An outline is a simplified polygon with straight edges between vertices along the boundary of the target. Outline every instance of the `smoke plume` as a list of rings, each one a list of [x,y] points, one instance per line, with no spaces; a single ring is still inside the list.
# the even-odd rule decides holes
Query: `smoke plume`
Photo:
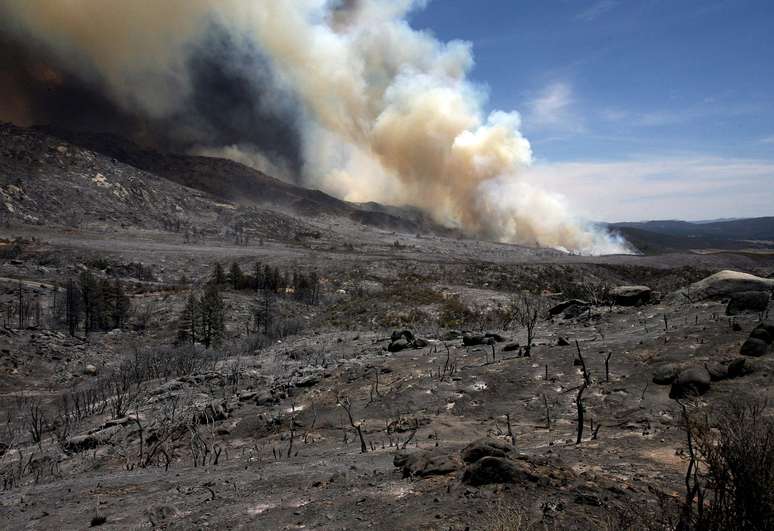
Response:
[[[0,117],[20,122],[51,122],[94,129],[109,123],[113,129],[164,147],[232,158],[290,176],[349,200],[409,204],[424,209],[441,222],[487,238],[587,253],[625,252],[625,245],[575,218],[562,198],[521,180],[520,171],[532,161],[530,143],[519,133],[520,119],[516,112],[484,112],[486,93],[466,77],[474,62],[470,44],[457,41],[443,43],[427,33],[413,29],[406,20],[411,10],[423,6],[425,0],[132,0],[4,0],[0,7],[0,43],[12,50],[0,75],[0,89],[8,95],[0,106]],[[71,109],[88,103],[84,114]]]

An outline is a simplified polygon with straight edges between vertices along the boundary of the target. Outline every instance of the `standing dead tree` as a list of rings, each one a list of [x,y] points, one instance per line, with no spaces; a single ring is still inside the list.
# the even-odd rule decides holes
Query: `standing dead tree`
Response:
[[[582,440],[583,433],[584,427],[584,414],[585,410],[583,402],[583,393],[587,387],[587,383],[585,380],[579,389],[578,394],[576,398],[576,404],[578,417],[577,424],[577,435],[576,444],[580,444]]]
[[[363,435],[360,423],[355,423],[352,413],[352,403],[348,396],[337,396],[337,405],[341,406],[345,411],[348,417],[349,422],[352,428],[355,429],[359,437],[361,445],[361,453],[367,453],[368,449]]]
[[[527,333],[527,340],[525,350],[525,356],[530,356],[536,326],[540,319],[546,314],[547,308],[547,304],[544,298],[527,292],[521,292],[512,296],[509,307],[509,322],[513,325],[517,325],[523,327]]]
[[[584,384],[587,386],[591,384],[591,375],[588,370],[579,345],[579,343],[576,339],[575,341],[578,357],[578,362],[580,363],[584,380]]]

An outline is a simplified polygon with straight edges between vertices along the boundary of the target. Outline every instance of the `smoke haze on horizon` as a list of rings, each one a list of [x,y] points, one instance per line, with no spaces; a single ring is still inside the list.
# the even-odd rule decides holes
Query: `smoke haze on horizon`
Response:
[[[579,220],[562,197],[520,177],[533,160],[530,142],[521,134],[519,113],[498,111],[485,115],[486,90],[467,79],[474,60],[470,44],[461,41],[441,42],[428,33],[412,29],[406,16],[425,2],[418,0],[300,0],[292,2],[258,2],[247,0],[100,1],[96,0],[5,0],[0,8],[0,44],[8,44],[0,81],[5,103],[0,103],[0,118],[24,124],[41,123],[96,129],[107,122],[115,131],[163,148],[228,157],[350,200],[414,205],[430,213],[436,220],[486,238],[593,254],[629,251],[625,243]],[[73,107],[88,104],[85,114]]]

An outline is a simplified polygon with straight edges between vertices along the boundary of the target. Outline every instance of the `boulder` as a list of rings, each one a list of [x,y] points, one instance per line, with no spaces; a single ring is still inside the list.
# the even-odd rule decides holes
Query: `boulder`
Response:
[[[658,385],[670,385],[675,381],[681,369],[676,365],[672,364],[667,364],[656,368],[654,371],[652,381]]]
[[[647,286],[629,285],[625,286],[621,286],[611,289],[610,293],[616,305],[625,306],[637,306],[648,303],[651,300],[652,292],[651,288]]]
[[[771,296],[768,291],[745,291],[732,294],[725,311],[726,315],[732,316],[744,313],[761,313],[765,312],[769,304]]]
[[[407,330],[401,330],[399,331],[393,331],[391,335],[391,342],[395,342],[399,340],[404,339],[408,342],[412,342],[414,339],[414,335],[411,331]]]
[[[413,346],[415,349],[419,349],[427,347],[430,343],[428,341],[422,338],[416,338],[413,342]]]
[[[589,302],[577,299],[571,299],[569,300],[563,301],[549,309],[549,316],[556,316],[565,313],[566,310],[574,306],[579,306],[584,308],[590,306]]]
[[[752,338],[748,338],[742,346],[740,350],[740,354],[746,356],[750,356],[757,357],[764,356],[768,351],[768,344],[764,341],[760,339]]]
[[[93,364],[90,364],[86,365],[83,371],[84,375],[91,376],[96,376],[98,371],[96,366],[92,365]]]
[[[735,378],[744,376],[752,373],[754,370],[753,366],[750,364],[746,358],[737,358],[729,363],[727,370],[729,378]]]
[[[670,398],[681,398],[691,396],[701,395],[707,392],[711,385],[711,377],[706,368],[699,367],[682,370],[673,383],[669,394]]]
[[[393,352],[397,352],[401,351],[410,347],[412,345],[405,339],[398,339],[398,340],[391,342],[388,347],[388,351]]]
[[[495,343],[495,340],[492,338],[486,337],[482,335],[477,335],[465,334],[463,337],[463,345],[466,346],[491,345]]]
[[[320,381],[320,377],[316,375],[307,375],[295,382],[295,386],[301,388],[311,387],[318,384]]]
[[[745,273],[734,271],[724,270],[675,292],[671,297],[681,300],[698,301],[708,299],[719,299],[729,297],[735,293],[750,291],[774,291],[774,279],[768,279]]]
[[[712,382],[721,381],[729,378],[728,366],[720,363],[714,362],[710,362],[705,364],[705,368],[709,374]]]
[[[451,455],[435,451],[420,451],[412,453],[401,451],[394,456],[393,462],[394,466],[401,469],[404,478],[411,477],[419,477],[421,478],[440,475],[445,475],[457,471],[460,466],[459,462]]]
[[[506,338],[499,334],[491,332],[488,332],[484,334],[484,338],[489,338],[493,340],[498,343],[505,342]]]
[[[532,473],[528,465],[522,462],[515,462],[505,458],[488,456],[482,458],[475,462],[468,465],[465,470],[462,477],[462,482],[472,486],[478,486],[490,484],[530,482],[538,481],[538,477]]]
[[[764,323],[760,323],[752,330],[749,337],[762,340],[768,344],[774,343],[774,324]]]
[[[472,442],[463,449],[461,453],[462,460],[467,463],[473,463],[484,457],[507,457],[512,454],[515,454],[516,449],[511,445],[503,442],[488,438],[483,438]]]
[[[590,311],[591,305],[573,305],[564,310],[563,317],[566,319],[574,319]]]
[[[274,405],[280,402],[280,399],[271,393],[267,391],[257,394],[255,401],[256,405],[261,406],[269,406]]]

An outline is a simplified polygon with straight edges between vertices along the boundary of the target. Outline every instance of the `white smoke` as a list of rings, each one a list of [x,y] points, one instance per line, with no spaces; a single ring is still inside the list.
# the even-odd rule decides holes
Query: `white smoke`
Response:
[[[467,78],[474,61],[470,44],[457,41],[442,43],[430,34],[412,29],[406,19],[410,11],[426,3],[418,0],[169,0],[161,3],[149,0],[5,0],[0,13],[10,16],[24,29],[64,53],[72,52],[127,105],[140,105],[154,115],[165,114],[187,91],[186,54],[212,21],[228,28],[236,40],[254,46],[269,58],[280,87],[294,94],[302,104],[305,179],[345,199],[415,205],[432,214],[438,222],[460,227],[468,233],[510,242],[558,248],[585,253],[628,252],[624,243],[575,219],[564,200],[520,179],[521,171],[532,162],[530,143],[519,133],[520,119],[516,112],[485,112],[486,93]],[[231,149],[230,158],[248,160]]]

